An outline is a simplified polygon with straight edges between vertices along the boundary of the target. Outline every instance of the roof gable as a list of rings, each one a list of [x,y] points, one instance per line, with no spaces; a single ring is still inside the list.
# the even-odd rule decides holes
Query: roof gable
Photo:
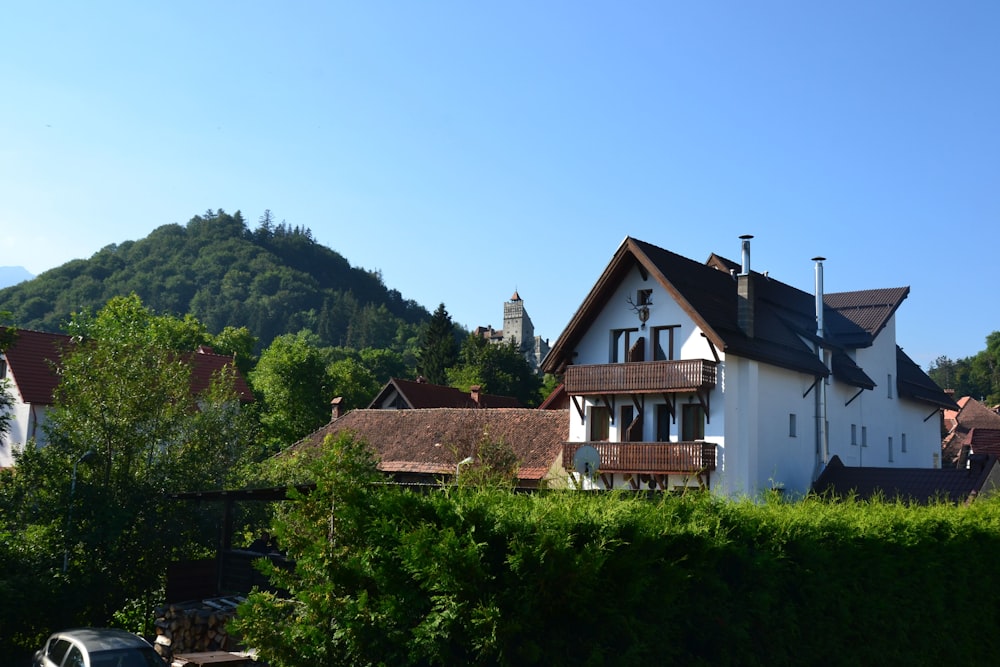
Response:
[[[59,381],[57,369],[61,358],[62,349],[71,342],[69,336],[23,329],[17,329],[14,340],[4,353],[14,384],[24,403],[28,404],[51,405],[54,390]]]
[[[403,399],[409,408],[416,409],[441,408],[447,407],[458,408],[518,408],[523,407],[516,398],[486,394],[479,394],[478,404],[471,394],[453,387],[434,384],[419,380],[414,381],[391,377],[388,382],[368,406],[369,409],[377,409],[395,392]]]

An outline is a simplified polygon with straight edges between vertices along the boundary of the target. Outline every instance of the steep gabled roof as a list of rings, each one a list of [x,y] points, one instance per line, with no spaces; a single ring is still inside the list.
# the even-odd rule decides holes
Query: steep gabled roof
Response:
[[[536,481],[543,479],[561,455],[563,444],[568,438],[567,410],[541,410],[518,408],[486,408],[482,409],[430,408],[418,410],[354,410],[328,424],[292,446],[287,452],[310,452],[321,446],[326,436],[351,431],[372,446],[380,460],[379,469],[388,473],[419,473],[433,475],[454,474],[457,462],[473,454],[477,445],[486,437],[493,441],[502,441],[511,447],[520,462],[519,479]]]
[[[69,336],[23,329],[18,329],[13,342],[4,353],[22,402],[29,404],[51,405],[53,392],[59,381],[57,366],[61,358],[61,351],[70,341]]]
[[[710,342],[724,352],[819,376],[830,373],[814,354],[811,343],[816,340],[815,296],[756,272],[751,272],[755,293],[753,337],[747,336],[739,326],[736,283],[731,274],[741,268],[738,264],[714,253],[704,264],[647,243],[627,236],[544,362],[546,372],[556,371],[569,362],[573,348],[585,333],[587,326],[626,274],[636,266],[658,282],[703,331]],[[908,288],[836,294],[824,299],[825,344],[834,350],[869,345],[908,292]],[[871,388],[875,384],[845,354],[833,360],[839,379],[859,387]]]
[[[433,384],[421,380],[414,381],[391,377],[388,382],[368,406],[369,409],[375,409],[380,405],[395,391],[406,401],[410,408],[417,409],[440,408],[450,407],[457,408],[518,408],[523,407],[516,398],[486,394],[480,394],[477,404],[471,394],[452,387]]]
[[[908,398],[944,408],[949,409],[956,407],[954,400],[939,387],[898,345],[896,351],[897,381],[897,392],[899,396]]]
[[[14,341],[4,353],[18,391],[24,403],[46,406],[53,404],[53,393],[59,382],[58,370],[62,353],[73,343],[70,336],[22,329],[18,329]],[[200,351],[184,355],[184,359],[190,363],[191,373],[191,391],[196,394],[207,389],[213,377],[228,366],[234,368],[233,357]],[[234,381],[234,387],[242,402],[252,402],[254,397],[242,373],[236,371]]]
[[[948,468],[934,469],[871,467],[848,467],[835,455],[813,485],[813,489],[818,493],[842,498],[853,495],[861,500],[879,496],[889,501],[898,499],[922,504],[941,499],[956,503],[964,502],[977,495],[995,492],[1000,478],[1000,469],[994,456],[982,457],[965,469]]]

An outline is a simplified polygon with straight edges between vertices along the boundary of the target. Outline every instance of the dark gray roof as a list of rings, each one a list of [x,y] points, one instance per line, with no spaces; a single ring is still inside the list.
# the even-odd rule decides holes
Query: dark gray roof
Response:
[[[739,327],[737,283],[732,274],[741,268],[735,262],[714,254],[703,264],[646,242],[627,237],[545,359],[544,371],[557,373],[572,362],[574,349],[595,316],[625,275],[636,267],[661,285],[698,325],[712,344],[726,353],[817,376],[826,376],[831,373],[819,359],[812,346],[817,340],[815,308],[815,296],[757,272],[750,272],[754,285],[754,334],[751,338]],[[832,372],[838,380],[859,388],[872,389],[876,384],[847,354],[848,350],[869,346],[889,321],[909,292],[907,287],[824,294],[824,345],[833,352]],[[953,405],[950,399],[913,363],[899,372],[903,395],[937,405]]]
[[[995,492],[996,467],[997,459],[991,456],[983,456],[970,463],[967,469],[946,468],[942,469],[872,467],[847,467],[834,455],[813,486],[815,492],[839,498],[853,496],[859,499],[868,499],[879,496],[888,501],[899,500],[921,504],[941,500],[958,503],[967,501],[975,495]]]

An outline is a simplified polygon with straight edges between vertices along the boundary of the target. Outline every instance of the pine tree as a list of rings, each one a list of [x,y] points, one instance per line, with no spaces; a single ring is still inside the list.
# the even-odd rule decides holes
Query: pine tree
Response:
[[[418,372],[430,382],[436,384],[447,384],[447,369],[457,362],[457,346],[454,334],[454,325],[443,303],[441,303],[433,314],[423,333],[419,352],[418,367]]]

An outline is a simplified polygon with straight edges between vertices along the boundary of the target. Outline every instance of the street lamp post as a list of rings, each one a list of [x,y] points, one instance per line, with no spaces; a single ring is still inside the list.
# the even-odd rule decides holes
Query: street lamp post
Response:
[[[88,450],[75,461],[73,466],[71,478],[71,486],[69,500],[69,505],[67,514],[66,533],[66,546],[64,552],[64,556],[62,572],[66,573],[68,569],[69,537],[72,516],[73,502],[75,491],[78,464],[87,462],[93,459],[96,454],[94,450]]]

